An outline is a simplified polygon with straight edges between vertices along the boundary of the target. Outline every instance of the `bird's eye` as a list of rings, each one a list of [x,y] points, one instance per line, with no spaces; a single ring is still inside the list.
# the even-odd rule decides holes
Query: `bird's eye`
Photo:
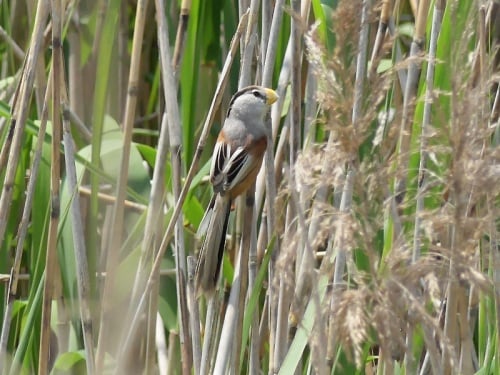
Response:
[[[255,97],[261,99],[265,99],[265,96],[258,90],[253,90],[252,92]]]

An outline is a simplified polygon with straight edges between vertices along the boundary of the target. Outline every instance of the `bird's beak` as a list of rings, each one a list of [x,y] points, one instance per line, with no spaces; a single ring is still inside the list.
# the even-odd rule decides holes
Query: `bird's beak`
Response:
[[[269,105],[271,105],[276,102],[279,97],[275,91],[271,89],[267,88],[264,88],[266,95],[267,99],[266,103]]]

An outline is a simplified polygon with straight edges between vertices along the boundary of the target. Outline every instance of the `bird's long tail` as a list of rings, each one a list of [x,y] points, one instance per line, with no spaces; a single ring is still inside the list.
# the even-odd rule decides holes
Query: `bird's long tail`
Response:
[[[203,236],[206,231],[199,254],[195,275],[195,282],[197,295],[203,294],[210,295],[214,292],[219,277],[223,256],[225,244],[225,239],[230,211],[231,206],[231,202],[230,198],[216,194],[212,199],[208,207],[197,234]]]

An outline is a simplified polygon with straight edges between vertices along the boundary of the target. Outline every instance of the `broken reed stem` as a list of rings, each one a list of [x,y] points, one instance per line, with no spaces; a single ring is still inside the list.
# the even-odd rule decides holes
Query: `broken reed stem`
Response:
[[[191,8],[191,0],[182,0],[179,16],[177,31],[176,35],[175,44],[172,62],[173,71],[175,76],[177,76],[179,72],[179,69],[183,54],[184,50],[188,26],[189,19]]]

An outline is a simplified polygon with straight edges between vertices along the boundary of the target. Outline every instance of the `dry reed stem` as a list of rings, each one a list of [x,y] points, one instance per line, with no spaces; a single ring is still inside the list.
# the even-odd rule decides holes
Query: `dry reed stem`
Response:
[[[110,331],[110,319],[109,312],[111,308],[110,303],[114,292],[113,289],[119,257],[119,253],[122,245],[124,213],[124,202],[126,197],[126,193],[131,145],[133,128],[137,99],[138,80],[144,29],[146,18],[146,12],[148,0],[140,0],[137,4],[133,39],[132,44],[131,62],[126,102],[123,123],[123,146],[118,179],[116,183],[116,202],[113,209],[110,241],[107,245],[107,251],[106,268],[107,276],[102,294],[102,304],[98,343],[96,357],[96,369],[97,373],[101,373],[103,369],[105,350],[105,340],[110,334],[114,337],[119,337],[114,333]]]
[[[173,69],[175,76],[179,71],[179,67],[181,63],[184,50],[191,8],[191,0],[182,0],[179,16],[177,31],[176,35],[174,51],[173,56],[173,64],[172,62]]]
[[[224,318],[214,368],[214,373],[221,373],[227,369],[232,372],[239,367],[239,355],[241,343],[241,332],[243,321],[244,305],[248,291],[248,260],[250,251],[255,254],[255,250],[250,250],[250,246],[256,246],[256,242],[251,239],[256,234],[251,232],[255,221],[254,199],[255,189],[255,184],[246,191],[246,198],[240,197],[238,201],[238,218],[244,216],[248,220],[237,220],[235,237],[237,241],[241,238],[235,271],[228,304]],[[246,29],[240,42],[240,48],[242,52],[241,66],[238,86],[240,89],[252,84],[252,62],[257,41],[256,27],[260,0],[251,0],[246,23]]]
[[[265,225],[261,224],[257,246],[257,259],[262,252],[268,239],[275,229],[276,218],[275,220],[274,202],[276,195],[276,185],[274,163],[274,142],[273,131],[271,130],[268,136],[267,148],[264,158],[264,173],[260,172],[257,178],[256,184],[255,199],[257,210],[261,210],[264,193],[264,189],[267,196],[265,210]],[[269,31],[271,36],[268,41],[265,36],[266,29],[263,18],[262,31],[262,37],[264,42],[261,47],[265,58],[263,62],[262,83],[263,87],[270,87],[272,83],[272,76],[275,63],[278,38],[279,34],[278,31],[281,27],[283,16],[283,10],[284,0],[279,0],[275,2],[271,26]],[[254,347],[257,346],[253,332],[257,332],[255,324],[252,327],[252,334],[251,338],[252,342],[251,361],[251,366],[255,366],[257,359]],[[270,129],[277,129],[279,124],[273,124],[271,120],[266,120]],[[270,343],[274,343],[274,325],[271,324]],[[275,248],[280,247],[277,240],[274,249],[268,250],[274,252]],[[283,102],[283,98],[280,97],[276,106]],[[272,281],[272,272],[269,272],[269,277]],[[271,369],[272,358],[269,365]],[[264,315],[262,319],[267,319]],[[255,370],[251,367],[251,371]],[[263,178],[265,182],[264,187]]]
[[[182,168],[181,153],[182,137],[181,124],[176,94],[177,90],[175,75],[182,51],[185,37],[182,33],[176,36],[182,40],[176,40],[176,49],[174,53],[174,61],[172,62],[170,57],[167,19],[163,2],[155,1],[157,20],[157,32],[161,56],[160,60],[164,94],[165,100],[166,122],[161,130],[165,143],[159,150],[160,154],[157,154],[155,184],[151,195],[152,201],[157,203],[151,206],[156,211],[155,215],[149,215],[150,220],[147,224],[156,226],[157,215],[161,213],[160,207],[164,190],[163,184],[165,171],[163,167],[165,163],[167,151],[166,139],[168,138],[171,158],[174,200],[178,200],[181,190]],[[183,231],[183,217],[179,215],[176,226],[175,249],[177,298],[180,317],[180,335],[183,370],[186,374],[192,366],[192,349],[189,337],[189,324],[186,292],[187,276],[187,270]],[[149,245],[150,241],[146,235],[143,244],[143,261],[149,263],[154,253],[149,250],[155,248]],[[178,31],[183,30],[180,25]],[[182,8],[181,13],[187,9]],[[145,268],[149,271],[149,267]]]
[[[132,210],[140,213],[146,211],[147,207],[148,206],[128,200],[124,201],[125,207]],[[100,201],[105,204],[111,205],[115,203],[116,199],[114,196],[104,193],[98,192],[97,196]],[[88,188],[83,186],[78,186],[79,193],[83,196],[90,196],[92,191]]]
[[[370,68],[368,72],[368,78],[374,75],[376,71],[377,64],[377,60],[381,51],[384,39],[385,39],[392,8],[393,4],[393,0],[382,0],[379,22],[377,32],[375,39],[369,64]]]

